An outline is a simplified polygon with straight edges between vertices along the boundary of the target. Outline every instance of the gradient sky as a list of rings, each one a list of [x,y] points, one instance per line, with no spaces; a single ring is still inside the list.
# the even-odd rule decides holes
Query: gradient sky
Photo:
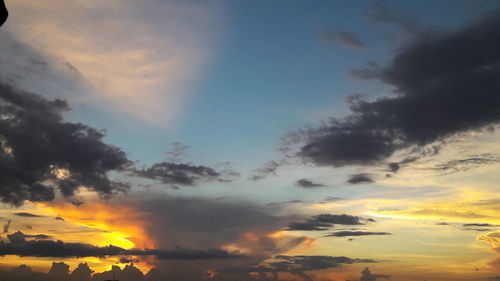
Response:
[[[498,1],[317,1],[45,0],[5,0],[10,16],[0,30],[0,216],[3,226],[0,244],[0,280],[66,280],[97,281],[111,278],[112,265],[119,280],[212,280],[399,281],[422,280],[500,280],[500,194],[499,190],[500,146],[500,6]],[[87,265],[95,272],[91,279]]]

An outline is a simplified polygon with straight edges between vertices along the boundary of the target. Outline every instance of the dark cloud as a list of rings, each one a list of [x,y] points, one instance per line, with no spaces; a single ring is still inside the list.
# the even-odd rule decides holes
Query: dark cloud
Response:
[[[303,188],[310,188],[325,187],[326,185],[320,183],[316,183],[311,181],[307,179],[301,179],[296,181],[296,186]]]
[[[375,182],[374,181],[370,176],[369,174],[361,173],[362,174],[357,174],[351,175],[349,179],[348,178],[347,183],[354,184],[371,183]]]
[[[58,216],[54,218],[56,220],[65,221],[64,218],[63,218],[59,216]]]
[[[399,27],[405,31],[410,33],[414,32],[418,30],[418,21],[407,14],[400,11],[396,11],[392,10],[380,1],[376,1],[373,3],[373,7],[371,11],[368,15],[370,18],[380,23],[393,24]]]
[[[112,245],[101,247],[88,244],[78,243],[66,243],[62,241],[45,240],[51,236],[43,235],[27,235],[19,231],[13,234],[7,235],[9,242],[4,241],[0,241],[0,256],[9,255],[41,257],[57,257],[61,258],[70,257],[94,257],[117,256],[127,256],[131,255],[138,256],[155,256],[159,259],[182,259],[186,260],[209,259],[224,259],[239,258],[243,255],[229,253],[229,252],[219,249],[197,250],[180,248],[169,250],[156,249],[138,250],[128,250]]]
[[[228,175],[222,172],[217,171],[210,167],[204,166],[170,162],[160,162],[152,165],[151,167],[142,169],[135,169],[131,172],[137,176],[151,179],[159,181],[164,184],[168,184],[176,188],[179,186],[192,186],[201,181],[212,181],[227,182],[231,180]]]
[[[330,268],[336,268],[340,267],[344,264],[363,263],[377,263],[378,261],[371,259],[354,259],[343,256],[305,256],[301,255],[297,256],[292,256],[280,255],[275,257],[275,259],[283,260],[286,263],[280,263],[276,264],[279,269],[284,267],[290,270],[294,269],[298,269],[302,271],[313,270],[325,269]]]
[[[500,160],[496,155],[486,154],[482,154],[484,155],[480,155],[463,159],[456,159],[445,162],[437,165],[431,169],[435,171],[441,173],[448,174],[465,171],[487,165],[498,163]]]
[[[412,148],[422,148],[428,145],[444,142],[451,137],[474,130],[488,129],[500,121],[500,84],[498,80],[500,73],[500,31],[500,15],[495,14],[456,31],[421,35],[397,53],[388,67],[384,68],[379,79],[394,89],[393,96],[379,98],[375,101],[355,100],[350,107],[353,114],[343,119],[333,119],[328,123],[318,128],[298,131],[292,134],[295,139],[301,137],[304,144],[297,155],[318,165],[340,166],[351,165],[369,165],[381,163],[398,150]],[[397,169],[400,165],[394,165],[393,169]]]
[[[329,223],[333,224],[350,225],[361,225],[364,224],[360,222],[361,218],[360,217],[344,214],[339,215],[327,214],[321,214],[319,215],[313,216],[314,219],[319,222]]]
[[[85,186],[105,197],[119,191],[124,191],[129,188],[126,184],[110,180],[107,176],[108,172],[125,170],[131,163],[120,149],[102,142],[104,134],[97,130],[82,124],[65,122],[60,114],[70,108],[65,101],[58,99],[50,101],[38,95],[18,90],[0,81],[0,112],[3,117],[0,121],[0,170],[2,177],[0,181],[0,198],[2,202],[20,205],[24,200],[35,201],[50,201],[54,199],[56,189],[66,196],[72,196],[78,187]],[[67,171],[62,175],[58,175],[62,170]]]
[[[488,223],[468,223],[466,224],[462,224],[463,227],[494,227],[497,225],[493,225]]]
[[[365,48],[366,44],[359,38],[357,34],[339,30],[333,30],[328,32],[322,36],[322,39],[328,41],[334,41],[338,44],[345,47],[350,48]]]
[[[255,181],[263,179],[269,176],[276,176],[277,174],[277,170],[280,166],[284,165],[283,161],[278,162],[273,160],[266,163],[261,167],[253,171],[255,172],[250,176],[250,180]]]
[[[289,223],[287,229],[285,230],[292,231],[298,230],[303,231],[317,231],[328,230],[328,229],[333,226],[329,223],[327,223],[316,221],[308,221],[304,222],[293,222]]]
[[[390,275],[378,274],[372,274],[370,270],[367,268],[365,268],[361,273],[362,275],[359,281],[375,281],[379,279],[385,279],[389,280],[391,276]],[[351,280],[347,280],[345,281],[349,281]]]
[[[364,225],[363,220],[366,221],[372,222],[376,221],[372,219],[364,219],[360,217],[344,214],[339,215],[329,214],[322,214],[313,216],[308,220],[304,222],[292,222],[288,224],[287,230],[292,231],[296,230],[305,231],[322,231],[327,230],[332,227],[336,224],[341,225]]]
[[[14,215],[24,217],[42,217],[42,216],[31,213],[25,212],[18,212],[14,213]]]
[[[363,236],[382,235],[392,235],[392,233],[384,232],[375,232],[357,231],[340,231],[336,232],[333,232],[330,234],[323,236],[326,237],[342,237],[359,236]]]

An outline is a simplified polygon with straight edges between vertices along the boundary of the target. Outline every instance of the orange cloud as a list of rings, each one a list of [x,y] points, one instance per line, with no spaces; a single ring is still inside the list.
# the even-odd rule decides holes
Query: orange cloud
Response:
[[[42,208],[52,212],[56,215],[63,217],[67,222],[99,230],[101,231],[100,235],[96,237],[94,241],[88,241],[97,246],[105,246],[110,244],[128,249],[133,248],[143,249],[148,248],[155,248],[157,244],[155,240],[147,231],[150,221],[148,218],[149,214],[140,211],[131,206],[121,205],[115,203],[91,202],[78,206],[64,202],[56,203],[42,203],[38,205]]]

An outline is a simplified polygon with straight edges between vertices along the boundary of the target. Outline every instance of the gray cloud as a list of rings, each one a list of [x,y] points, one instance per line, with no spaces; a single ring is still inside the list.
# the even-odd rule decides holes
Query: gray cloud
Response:
[[[68,257],[94,257],[117,256],[127,255],[144,256],[154,255],[159,259],[179,259],[192,260],[240,258],[242,255],[230,253],[226,251],[218,249],[198,250],[180,248],[169,250],[158,249],[136,250],[128,250],[112,245],[101,247],[88,244],[78,243],[67,243],[60,241],[45,240],[51,237],[43,234],[35,235],[26,235],[19,231],[13,234],[7,235],[10,242],[0,241],[0,256],[9,255],[41,257],[57,257],[61,258]],[[27,240],[32,238],[35,240]]]
[[[310,188],[325,187],[326,185],[320,183],[316,183],[311,181],[307,179],[301,179],[296,181],[296,186],[303,188]]]
[[[136,169],[132,170],[133,175],[160,181],[162,183],[170,185],[176,188],[179,186],[192,186],[201,181],[213,181],[226,182],[230,181],[230,177],[236,175],[233,173],[228,175],[227,173],[217,171],[213,168],[206,166],[181,163],[167,162],[154,163],[151,167],[140,169]]]
[[[124,191],[128,189],[128,184],[112,181],[106,176],[109,171],[124,171],[131,163],[120,149],[102,142],[103,133],[95,129],[79,123],[70,123],[63,120],[61,113],[69,109],[65,101],[58,99],[50,101],[38,95],[22,91],[0,81],[0,112],[3,117],[0,121],[0,172],[3,176],[0,180],[0,198],[2,202],[20,205],[24,200],[37,201],[52,201],[55,195],[54,190],[58,190],[65,196],[72,196],[78,187],[85,186],[105,197],[119,191]],[[64,177],[56,177],[57,169],[66,169],[69,173]]]
[[[371,222],[376,221],[372,219],[364,219],[360,217],[344,214],[339,215],[329,214],[319,214],[321,215],[312,216],[312,218],[304,222],[292,222],[288,224],[287,230],[292,231],[296,230],[303,231],[322,231],[327,230],[332,227],[336,224],[343,225],[364,225],[363,220]]]
[[[14,215],[22,217],[42,217],[42,216],[31,213],[25,212],[18,212],[14,213]]]
[[[350,258],[343,256],[302,256],[304,255],[293,256],[279,255],[274,258],[282,260],[286,263],[282,263],[276,264],[280,267],[284,267],[289,270],[294,269],[298,269],[302,271],[311,270],[315,270],[331,268],[337,268],[342,266],[342,264],[365,263],[377,263],[378,261],[371,259],[356,259]]]
[[[293,222],[289,223],[287,229],[285,230],[292,231],[296,230],[303,231],[319,231],[328,230],[328,229],[333,226],[329,223],[325,223],[316,221],[308,221],[304,222]]]
[[[300,138],[305,142],[298,153],[299,156],[316,164],[338,167],[348,165],[369,165],[381,163],[398,150],[408,148],[422,148],[430,144],[442,142],[448,138],[473,130],[482,130],[500,121],[500,100],[498,96],[500,85],[497,80],[500,74],[500,33],[500,17],[497,13],[456,31],[421,35],[397,53],[388,67],[384,68],[379,79],[394,89],[393,96],[383,97],[371,102],[357,99],[350,106],[352,114],[344,119],[333,119],[327,124],[317,128],[297,131],[292,134],[295,139]]]
[[[477,168],[481,166],[497,163],[500,161],[496,155],[486,154],[482,154],[484,155],[479,155],[463,159],[456,159],[444,162],[437,165],[431,169],[435,171],[441,173],[448,174],[465,171],[472,169]]]
[[[324,236],[325,237],[342,237],[359,236],[363,236],[382,235],[392,235],[392,233],[384,232],[375,232],[357,231],[340,231],[336,232],[333,232],[329,234]]]
[[[338,30],[332,30],[323,35],[321,39],[329,41],[333,40],[338,44],[345,47],[350,48],[364,48],[367,46],[366,45],[356,34],[344,31]]]
[[[364,173],[360,173],[362,174],[355,174],[351,175],[349,179],[348,178],[347,183],[353,184],[372,183],[375,181],[369,176],[371,175]]]

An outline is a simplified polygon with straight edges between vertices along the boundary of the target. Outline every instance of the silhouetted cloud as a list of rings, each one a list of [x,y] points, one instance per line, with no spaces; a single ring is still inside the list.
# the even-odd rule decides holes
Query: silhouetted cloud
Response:
[[[333,119],[321,127],[293,132],[290,139],[305,142],[298,153],[299,156],[316,164],[334,166],[380,164],[398,150],[409,148],[422,148],[430,144],[443,142],[448,138],[464,132],[486,129],[500,121],[500,100],[498,96],[500,85],[497,81],[500,71],[500,30],[500,15],[496,13],[457,31],[421,35],[397,53],[388,67],[382,69],[379,80],[394,88],[393,96],[379,98],[374,101],[356,100],[349,106],[353,114],[343,119]]]
[[[308,221],[304,222],[293,222],[289,223],[287,229],[285,230],[292,231],[298,230],[303,231],[318,231],[327,230],[332,226],[330,223],[326,223],[315,221]]]
[[[361,173],[362,174],[357,174],[351,175],[349,179],[348,178],[347,183],[354,184],[369,183],[373,183],[374,181],[370,176],[369,174]]]
[[[456,159],[444,162],[433,167],[431,169],[437,172],[441,173],[448,174],[465,171],[482,166],[487,165],[494,164],[500,162],[498,156],[490,154],[485,154],[463,159]]]
[[[42,216],[31,213],[25,212],[18,212],[14,213],[14,215],[22,217],[42,217]]]
[[[150,255],[155,256],[159,259],[181,259],[185,260],[208,259],[221,259],[240,258],[242,255],[230,253],[226,251],[218,249],[198,250],[180,248],[169,250],[158,249],[136,250],[128,250],[112,245],[102,247],[81,243],[66,243],[62,241],[45,240],[51,236],[41,235],[27,235],[19,231],[13,234],[7,235],[9,242],[4,241],[0,241],[0,256],[9,255],[41,257],[57,257],[61,258],[68,257],[94,257],[117,256],[125,256],[129,255],[140,256],[146,256]]]
[[[361,218],[357,216],[354,216],[346,214],[337,215],[331,214],[322,214],[318,215],[312,217],[319,222],[329,223],[333,224],[350,225],[362,225]]]
[[[179,186],[192,186],[201,181],[213,181],[228,182],[233,174],[229,175],[229,176],[223,172],[219,172],[212,168],[207,166],[168,162],[160,162],[152,165],[151,167],[142,169],[136,169],[132,170],[132,173],[137,176],[157,180],[165,184],[172,185],[175,189]]]
[[[325,237],[342,237],[359,236],[363,236],[382,235],[392,235],[392,233],[384,232],[377,232],[359,231],[340,231],[336,232],[333,232],[329,234],[324,236]]]
[[[310,188],[325,187],[326,185],[320,183],[316,183],[311,181],[307,179],[301,179],[296,181],[296,186],[303,188]]]
[[[367,268],[365,268],[361,273],[362,275],[359,281],[375,281],[379,279],[385,279],[389,280],[390,279],[390,275],[378,274],[372,274],[370,270]],[[347,280],[345,281],[349,281],[351,280]]]
[[[281,263],[275,264],[282,268],[284,267],[289,270],[294,269],[298,269],[302,271],[311,270],[315,270],[331,268],[337,268],[342,266],[342,264],[365,263],[377,263],[378,261],[371,259],[356,259],[350,258],[343,256],[306,256],[302,255],[294,256],[280,255],[275,257],[275,259],[283,260],[286,263]]]
[[[338,215],[332,214],[322,214],[313,216],[308,220],[304,222],[290,222],[285,230],[292,231],[298,230],[303,231],[322,231],[327,230],[332,227],[336,224],[341,225],[364,225],[363,221],[375,222],[376,221],[370,218],[366,219],[356,216],[349,215],[345,214]]]
[[[365,48],[366,44],[359,38],[357,34],[339,30],[332,30],[323,35],[321,39],[330,41],[333,40],[338,44],[345,47],[350,48]]]
[[[65,101],[58,99],[50,101],[41,96],[16,89],[0,81],[0,113],[3,117],[0,121],[1,134],[0,141],[0,156],[2,160],[0,166],[0,198],[2,202],[20,205],[24,200],[35,201],[50,201],[54,199],[54,189],[58,189],[64,196],[71,196],[79,186],[85,186],[103,196],[108,196],[118,191],[128,190],[128,184],[112,181],[106,176],[109,171],[124,171],[131,163],[120,149],[102,142],[103,133],[95,129],[79,123],[70,123],[63,120],[61,113],[69,109]]]

